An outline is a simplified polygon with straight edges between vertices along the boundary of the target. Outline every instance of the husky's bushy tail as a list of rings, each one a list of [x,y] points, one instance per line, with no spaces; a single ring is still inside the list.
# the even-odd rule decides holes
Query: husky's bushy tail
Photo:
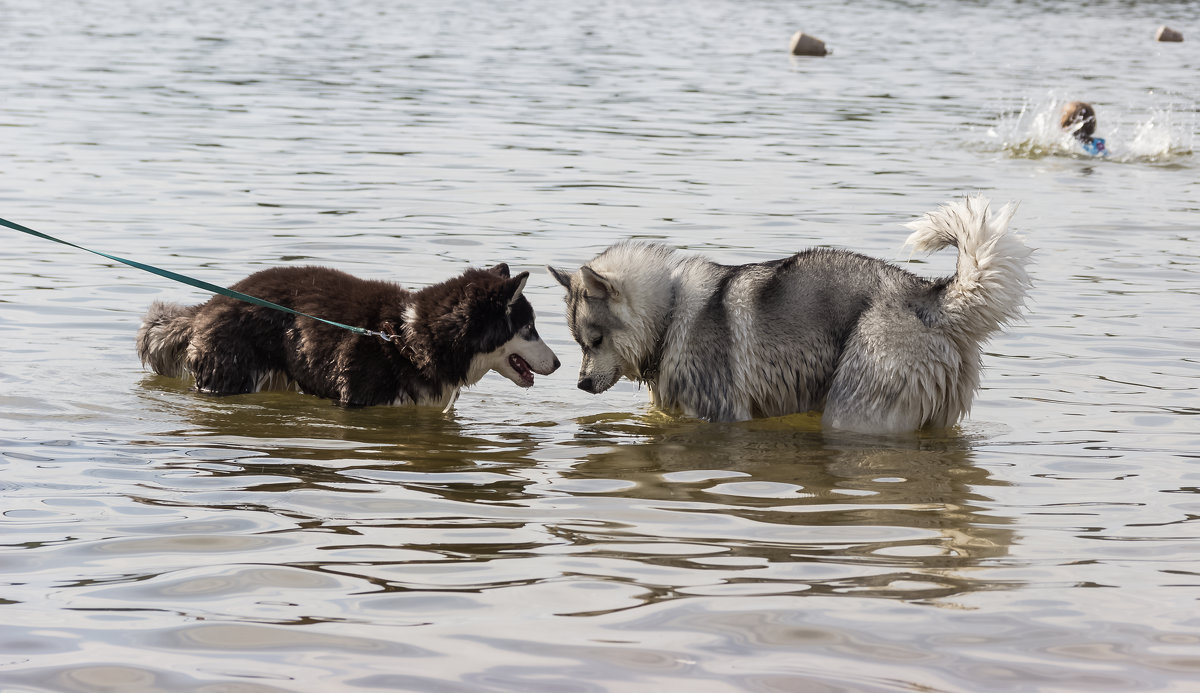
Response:
[[[192,319],[199,306],[187,306],[159,301],[153,301],[137,334],[137,350],[142,363],[161,375],[173,377],[182,377],[186,374],[185,361],[188,347],[192,333]]]
[[[1004,325],[1020,317],[1031,283],[1026,267],[1032,251],[1019,237],[1008,232],[1008,224],[1016,209],[1010,202],[992,214],[987,198],[976,195],[947,204],[906,226],[914,231],[906,241],[917,250],[930,252],[949,246],[958,247],[957,269],[941,301],[948,324],[971,334],[976,339],[982,339],[998,330]]]

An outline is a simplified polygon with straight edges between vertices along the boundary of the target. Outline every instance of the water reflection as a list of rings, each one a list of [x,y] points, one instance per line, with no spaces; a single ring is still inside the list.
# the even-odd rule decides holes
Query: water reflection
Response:
[[[728,425],[690,424],[657,429],[648,424],[645,439],[592,452],[566,476],[578,479],[620,479],[633,484],[616,492],[623,497],[670,503],[670,509],[694,516],[676,520],[681,529],[707,523],[694,517],[716,515],[727,521],[723,536],[649,535],[639,538],[660,547],[663,541],[706,542],[722,548],[719,559],[669,553],[647,560],[694,569],[745,570],[747,577],[732,577],[726,584],[769,581],[785,592],[797,589],[796,581],[812,593],[912,598],[944,596],[958,592],[999,587],[995,582],[973,578],[972,570],[1006,555],[1014,537],[1007,518],[995,514],[986,487],[1007,485],[973,464],[972,440],[961,436],[945,435],[882,441],[824,433],[812,417],[788,418]],[[606,430],[630,428],[628,422],[591,424],[581,438],[602,441]],[[604,533],[588,530],[575,538],[579,543],[604,540]]]
[[[318,465],[337,461],[339,470],[362,460],[387,465],[429,465],[446,472],[463,465],[472,469],[482,463],[504,464],[525,460],[537,443],[534,430],[510,427],[480,435],[453,413],[447,415],[432,407],[374,407],[355,409],[340,408],[326,400],[290,392],[270,392],[224,397],[205,395],[179,387],[171,387],[170,379],[149,375],[140,394],[148,408],[163,413],[161,439],[177,442],[181,438],[210,449],[213,457],[229,457],[228,450],[239,447],[294,465],[300,460]],[[192,451],[190,456],[203,456],[207,453]]]
[[[248,512],[275,517],[267,533],[288,536],[320,549],[320,557],[277,564],[360,584],[383,619],[413,608],[444,608],[428,600],[429,590],[463,593],[474,605],[538,601],[554,614],[595,615],[699,596],[823,595],[935,600],[979,590],[1007,588],[981,570],[1007,553],[1014,536],[985,490],[1003,485],[974,463],[973,439],[963,435],[912,436],[885,440],[824,433],[816,418],[800,416],[727,425],[615,413],[538,427],[471,425],[433,411],[386,408],[348,410],[288,392],[219,399],[147,389],[178,429],[165,434],[176,443],[184,437],[198,445],[158,456],[157,482],[172,474],[161,494],[138,489],[138,503],[203,511]],[[182,590],[204,591],[204,582],[242,579],[224,569],[181,576],[169,572],[117,594],[143,602]],[[173,531],[154,545],[184,540]]]

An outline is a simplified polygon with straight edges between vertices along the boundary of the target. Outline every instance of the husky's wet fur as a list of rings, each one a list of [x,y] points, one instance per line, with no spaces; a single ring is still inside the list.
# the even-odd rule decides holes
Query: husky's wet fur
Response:
[[[137,349],[141,360],[159,374],[176,377],[192,375],[200,392],[234,394],[271,389],[296,389],[350,406],[417,404],[450,407],[462,387],[472,385],[493,369],[523,388],[533,385],[534,373],[549,375],[560,363],[535,330],[533,309],[523,294],[528,272],[512,277],[506,264],[489,269],[471,269],[450,280],[413,292],[391,282],[362,279],[325,267],[282,267],[260,271],[233,285],[232,289],[308,314],[392,335],[390,340],[363,335],[303,317],[221,296],[195,307],[153,302],[137,335]]]
[[[1015,209],[1010,204],[992,213],[986,198],[974,197],[952,202],[912,223],[908,243],[925,252],[955,245],[959,251],[955,275],[930,281],[881,260],[844,250],[810,249],[784,259],[737,266],[720,265],[661,245],[628,241],[610,247],[574,274],[547,268],[567,290],[568,326],[583,352],[578,388],[593,393],[603,393],[623,376],[648,384],[654,405],[671,412],[718,422],[822,410],[825,427],[872,433],[893,433],[953,425],[968,412],[980,378],[982,342],[1020,315],[1030,283],[1026,268],[1031,250],[1006,229]]]

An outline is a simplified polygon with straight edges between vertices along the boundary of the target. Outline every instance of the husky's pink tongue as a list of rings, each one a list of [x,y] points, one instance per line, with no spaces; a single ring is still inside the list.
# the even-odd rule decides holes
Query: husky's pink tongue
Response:
[[[531,386],[534,382],[534,373],[526,361],[519,354],[511,354],[508,360],[510,364],[521,378],[523,382],[527,386]]]

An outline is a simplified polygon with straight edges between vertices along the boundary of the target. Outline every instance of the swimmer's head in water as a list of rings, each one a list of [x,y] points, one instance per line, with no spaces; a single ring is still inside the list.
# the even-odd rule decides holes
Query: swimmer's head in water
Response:
[[[1076,137],[1085,141],[1091,138],[1095,132],[1096,124],[1095,112],[1091,106],[1084,102],[1074,101],[1065,105],[1062,110],[1060,123],[1062,128],[1068,130]]]

